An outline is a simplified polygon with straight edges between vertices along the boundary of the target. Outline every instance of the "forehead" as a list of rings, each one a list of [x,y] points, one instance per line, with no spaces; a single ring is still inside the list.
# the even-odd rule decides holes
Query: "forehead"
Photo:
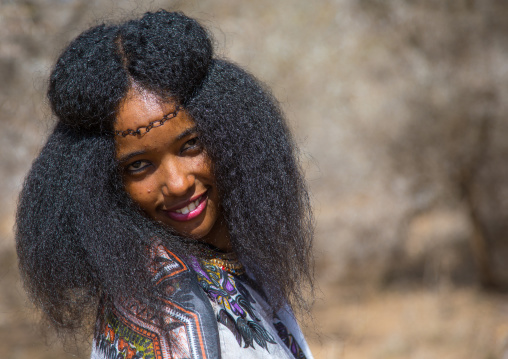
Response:
[[[133,87],[128,92],[125,98],[121,103],[118,111],[114,127],[116,131],[124,131],[128,129],[132,129],[135,130],[140,127],[146,126],[151,122],[157,120],[167,113],[175,110],[176,105],[170,101],[163,101],[161,98],[154,94],[141,88]]]
[[[152,122],[161,120],[165,116],[176,111],[176,102],[165,102],[156,95],[145,90],[139,89],[131,89],[121,104],[117,114],[114,130],[117,131],[135,130],[147,126]],[[170,118],[161,127],[155,127],[149,132],[143,132],[139,135],[116,136],[117,157],[129,152],[144,149],[151,149],[159,146],[163,146],[187,129],[194,126],[194,121],[187,115],[185,111],[181,110],[175,118]]]

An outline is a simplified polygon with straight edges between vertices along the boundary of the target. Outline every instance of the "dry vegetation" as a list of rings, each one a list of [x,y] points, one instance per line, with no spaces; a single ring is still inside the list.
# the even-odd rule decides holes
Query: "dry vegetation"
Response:
[[[317,277],[321,291],[313,311],[314,322],[305,327],[315,358],[398,358],[501,359],[508,346],[508,298],[504,293],[508,286],[508,165],[508,119],[508,4],[493,0],[326,0],[313,2],[301,0],[230,2],[223,0],[198,1],[74,0],[0,0],[0,199],[0,338],[0,356],[4,358],[72,358],[76,350],[63,351],[57,341],[47,348],[35,323],[36,315],[27,304],[17,274],[12,230],[14,206],[25,173],[52,124],[43,96],[48,72],[60,49],[83,29],[104,19],[121,19],[158,8],[179,9],[202,20],[214,33],[221,53],[246,67],[272,87],[284,107],[302,147],[302,159],[312,191],[318,225],[316,243]],[[75,357],[87,358],[89,345],[85,344]]]

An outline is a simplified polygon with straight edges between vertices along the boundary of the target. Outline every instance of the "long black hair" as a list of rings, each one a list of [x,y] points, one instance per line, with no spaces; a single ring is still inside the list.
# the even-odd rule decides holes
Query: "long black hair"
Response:
[[[311,248],[313,233],[312,215],[304,178],[298,163],[297,149],[278,104],[269,91],[251,75],[229,61],[214,57],[211,36],[198,22],[180,13],[170,13],[162,10],[121,24],[96,26],[84,32],[68,45],[58,60],[51,74],[48,95],[57,124],[26,178],[17,210],[16,235],[20,269],[29,295],[57,328],[73,329],[82,325],[86,308],[94,308],[100,296],[146,296],[150,288],[147,275],[147,247],[156,238],[161,239],[177,254],[197,253],[197,241],[182,237],[148,218],[125,192],[115,156],[114,122],[121,102],[134,84],[154,93],[163,99],[177,101],[195,120],[204,148],[212,161],[223,212],[230,234],[232,246],[248,271],[263,288],[269,300],[276,308],[286,303],[298,308],[304,301],[303,289],[312,286]]]

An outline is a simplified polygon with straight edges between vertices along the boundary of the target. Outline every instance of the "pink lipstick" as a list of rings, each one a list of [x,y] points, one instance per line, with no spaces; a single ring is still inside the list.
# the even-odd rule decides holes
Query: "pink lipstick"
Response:
[[[206,192],[195,199],[188,200],[184,205],[181,205],[177,208],[173,208],[170,210],[163,210],[171,219],[178,221],[187,221],[192,219],[200,215],[206,207],[208,197]]]

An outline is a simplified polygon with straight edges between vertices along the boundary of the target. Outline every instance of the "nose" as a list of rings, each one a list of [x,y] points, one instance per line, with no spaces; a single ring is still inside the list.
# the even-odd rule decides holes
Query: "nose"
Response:
[[[162,172],[163,177],[161,182],[163,195],[167,197],[183,197],[193,190],[195,183],[195,176],[186,164],[178,161],[171,161],[166,163]]]

